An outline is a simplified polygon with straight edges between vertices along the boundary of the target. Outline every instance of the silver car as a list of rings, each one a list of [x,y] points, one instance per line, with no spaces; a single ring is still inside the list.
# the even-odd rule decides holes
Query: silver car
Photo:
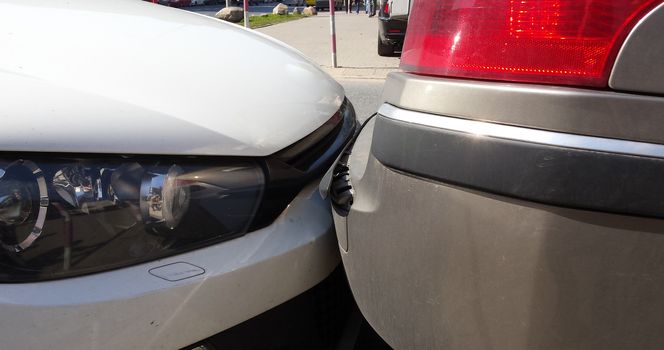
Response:
[[[661,1],[422,1],[415,0],[401,61],[402,72],[388,76],[379,113],[365,125],[354,145],[336,167],[331,189],[338,240],[351,288],[362,313],[381,336],[395,349],[664,349],[664,145],[664,6]]]

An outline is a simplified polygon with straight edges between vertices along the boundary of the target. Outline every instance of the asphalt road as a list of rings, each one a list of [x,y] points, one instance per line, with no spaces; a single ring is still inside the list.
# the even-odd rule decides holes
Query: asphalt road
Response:
[[[372,113],[376,112],[381,102],[380,98],[382,93],[384,82],[383,80],[363,79],[338,79],[344,88],[347,96],[354,105],[358,119],[362,124]]]

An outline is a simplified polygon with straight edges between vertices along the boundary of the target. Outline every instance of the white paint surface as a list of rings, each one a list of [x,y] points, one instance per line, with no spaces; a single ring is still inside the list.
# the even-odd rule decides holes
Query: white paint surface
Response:
[[[263,156],[273,153],[297,141],[319,127],[337,111],[343,101],[343,88],[298,52],[262,34],[208,17],[136,0],[9,0],[0,4],[0,151],[31,151],[154,154]]]

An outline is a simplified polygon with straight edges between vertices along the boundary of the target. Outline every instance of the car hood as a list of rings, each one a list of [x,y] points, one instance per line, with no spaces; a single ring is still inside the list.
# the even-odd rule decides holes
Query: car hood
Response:
[[[16,151],[144,154],[260,156],[269,155],[301,139],[319,127],[338,110],[345,97],[341,86],[300,53],[262,34],[211,18],[136,0],[11,0],[0,3],[0,123],[0,151]]]

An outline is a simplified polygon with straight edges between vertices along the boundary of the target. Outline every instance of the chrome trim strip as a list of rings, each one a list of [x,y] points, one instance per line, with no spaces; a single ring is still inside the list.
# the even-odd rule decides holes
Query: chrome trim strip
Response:
[[[390,119],[432,127],[482,136],[526,142],[560,147],[649,157],[664,158],[664,145],[641,142],[564,133],[512,126],[431,114],[401,109],[388,104],[383,104],[379,109],[378,114]]]
[[[381,101],[404,109],[449,116],[536,129],[614,139],[631,140],[639,142],[664,144],[664,119],[661,114],[664,109],[664,96],[649,96],[605,90],[594,90],[568,87],[458,79],[420,76],[407,73],[395,72],[389,74],[386,80]]]

